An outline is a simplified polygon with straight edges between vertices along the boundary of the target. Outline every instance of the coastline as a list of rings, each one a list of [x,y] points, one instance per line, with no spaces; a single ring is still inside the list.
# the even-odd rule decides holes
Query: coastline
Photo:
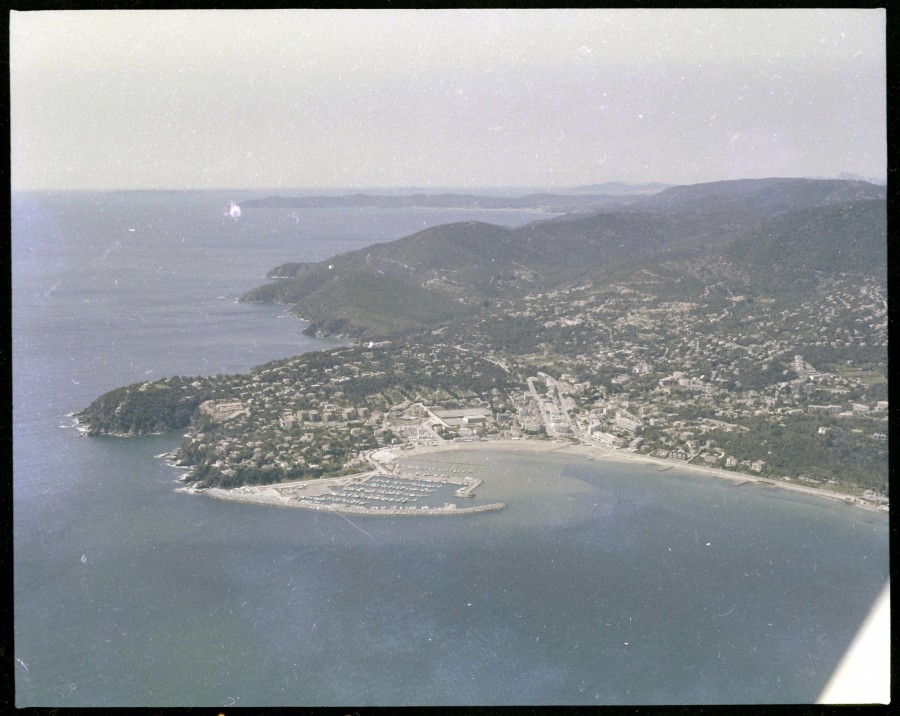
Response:
[[[207,495],[214,498],[239,502],[355,514],[419,516],[430,515],[462,515],[504,508],[502,502],[474,507],[438,508],[412,508],[398,509],[325,506],[287,497],[280,491],[292,488],[302,489],[304,496],[312,497],[328,493],[331,487],[377,474],[394,472],[398,461],[416,457],[474,450],[496,450],[517,454],[558,452],[592,460],[632,463],[637,462],[658,467],[656,472],[665,473],[672,469],[677,468],[699,476],[729,480],[737,486],[753,483],[773,488],[822,498],[885,514],[889,512],[876,505],[846,494],[721,469],[696,465],[595,446],[537,439],[525,440],[505,440],[382,448],[369,453],[368,458],[374,469],[348,476],[332,477],[255,486],[243,486],[231,489],[215,488],[200,489],[189,485],[175,491]]]

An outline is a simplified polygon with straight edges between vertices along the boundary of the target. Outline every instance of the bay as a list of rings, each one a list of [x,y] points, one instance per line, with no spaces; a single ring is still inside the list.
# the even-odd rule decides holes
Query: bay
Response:
[[[823,500],[741,487],[691,474],[561,455],[527,455],[480,449],[436,459],[465,462],[486,480],[479,497],[505,501],[504,511],[450,519],[353,517],[224,502],[174,492],[177,471],[154,457],[181,442],[177,435],[128,439],[79,437],[66,416],[116,386],[168,376],[239,372],[266,361],[338,344],[300,335],[304,323],[284,316],[284,307],[238,305],[237,296],[262,282],[266,271],[285,261],[314,261],[449,221],[474,218],[514,226],[540,217],[537,213],[376,210],[245,211],[238,222],[222,214],[229,201],[256,195],[237,192],[13,194],[13,498],[16,706],[261,706],[807,702],[814,701],[888,576],[887,518]]]

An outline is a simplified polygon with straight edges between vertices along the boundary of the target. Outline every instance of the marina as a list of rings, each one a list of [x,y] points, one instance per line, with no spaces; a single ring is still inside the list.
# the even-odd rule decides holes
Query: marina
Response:
[[[257,502],[292,507],[371,515],[423,515],[468,514],[503,509],[504,503],[479,504],[461,507],[452,501],[453,497],[473,498],[482,481],[471,477],[454,478],[432,475],[410,475],[376,472],[368,474],[264,486],[245,486],[227,490],[212,488],[202,491],[214,497],[249,502]]]

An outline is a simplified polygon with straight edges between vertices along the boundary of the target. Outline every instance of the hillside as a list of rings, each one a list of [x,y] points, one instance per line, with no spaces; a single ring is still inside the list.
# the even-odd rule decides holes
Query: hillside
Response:
[[[676,209],[699,209],[705,212],[717,206],[720,211],[748,211],[760,217],[772,217],[781,212],[860,200],[886,199],[886,189],[863,181],[773,178],[769,179],[751,179],[715,182],[684,186],[672,187],[641,201],[639,206],[650,210],[669,211]]]
[[[338,268],[328,272],[313,270],[306,279],[263,287],[253,294],[256,300],[264,300],[266,291],[273,291],[272,302],[294,304],[293,313],[310,321],[307,333],[316,335],[349,336],[361,338],[382,338],[452,320],[471,313],[474,309],[471,303],[448,292],[433,290],[419,282],[413,277],[387,273],[382,274],[356,269]]]
[[[731,244],[724,253],[732,261],[755,266],[760,272],[769,267],[776,276],[798,270],[831,273],[857,273],[885,278],[887,243],[886,207],[884,201],[867,200],[788,212],[769,222],[750,234]]]
[[[512,265],[509,257],[514,250],[515,233],[508,229],[478,222],[467,222],[431,228],[397,241],[343,254],[318,264],[290,264],[278,268],[273,275],[290,277],[248,292],[241,300],[252,302],[274,302],[293,306],[294,313],[310,321],[309,333],[375,338],[433,325],[472,313],[484,301],[501,290],[504,283],[522,276],[524,272]]]
[[[811,257],[833,266],[844,254],[854,266],[873,268],[879,262],[877,246],[884,246],[884,226],[877,227],[877,216],[885,190],[862,181],[765,179],[715,183],[667,189],[632,206],[536,222],[514,230],[478,222],[461,222],[431,228],[395,241],[344,254],[316,264],[284,264],[269,273],[280,281],[251,291],[241,300],[292,305],[295,313],[313,322],[308,332],[374,337],[437,325],[491,306],[496,300],[560,286],[604,273],[604,266],[633,258],[660,256],[692,248],[707,253],[743,237],[724,257],[733,262],[789,262],[792,268],[814,267]],[[848,233],[862,221],[864,241],[856,246]],[[868,205],[866,217],[856,216],[850,207]]]

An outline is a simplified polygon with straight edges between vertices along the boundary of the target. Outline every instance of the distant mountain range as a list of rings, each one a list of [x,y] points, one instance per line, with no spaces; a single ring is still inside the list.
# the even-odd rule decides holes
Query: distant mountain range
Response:
[[[868,198],[883,198],[887,195],[885,189],[864,181],[832,180],[818,180],[802,178],[771,178],[724,181],[673,187],[642,201],[643,207],[665,210],[681,208],[706,212],[714,208],[741,211],[748,210],[762,217],[775,215],[780,212],[801,208],[807,208]]]
[[[607,197],[611,204],[587,214],[576,201],[577,213],[510,229],[480,222],[462,222],[434,227],[390,243],[379,244],[317,263],[288,263],[274,269],[269,276],[282,279],[249,292],[242,300],[293,305],[294,312],[312,322],[307,332],[365,337],[381,337],[434,326],[483,311],[496,301],[539,290],[550,290],[583,281],[604,281],[620,262],[657,262],[665,255],[718,257],[723,271],[772,279],[786,270],[868,272],[883,271],[886,242],[886,189],[861,181],[770,178],[719,182],[666,188],[652,195],[627,197],[627,202],[616,204],[623,197]],[[277,198],[243,206],[279,206]],[[416,206],[417,197],[390,197],[412,203],[393,205]],[[369,201],[374,198],[356,195],[336,199]],[[514,201],[556,198],[552,195],[535,195]]]
[[[574,190],[580,192],[588,192],[596,194],[613,195],[648,195],[657,193],[674,185],[670,185],[657,182],[641,184],[629,184],[618,182],[607,182],[595,184],[585,185],[575,187]]]
[[[479,208],[487,210],[506,209],[535,209],[552,213],[565,213],[575,211],[587,211],[625,205],[634,201],[635,196],[596,194],[561,194],[539,193],[516,197],[510,197],[446,193],[437,194],[421,193],[406,195],[383,195],[355,193],[346,195],[326,196],[271,196],[260,199],[246,200],[240,203],[243,209],[264,209],[268,208],[291,209],[359,207],[389,209],[423,207],[432,208],[465,209]]]
[[[629,205],[638,201],[641,197],[655,194],[672,186],[659,183],[632,185],[616,181],[575,187],[563,193],[539,192],[516,196],[499,196],[491,194],[416,191],[409,194],[356,192],[338,195],[292,196],[274,195],[258,199],[251,199],[241,202],[242,208],[251,209],[275,208],[280,209],[335,208],[350,207],[383,208],[387,209],[421,207],[433,208],[464,209],[480,208],[488,210],[505,209],[535,209],[552,213],[582,212]]]
[[[834,178],[840,180],[864,181],[881,186],[887,185],[887,180],[884,178],[870,177],[866,177],[858,174],[846,172],[842,172],[835,177],[808,177],[814,179],[821,179]]]

